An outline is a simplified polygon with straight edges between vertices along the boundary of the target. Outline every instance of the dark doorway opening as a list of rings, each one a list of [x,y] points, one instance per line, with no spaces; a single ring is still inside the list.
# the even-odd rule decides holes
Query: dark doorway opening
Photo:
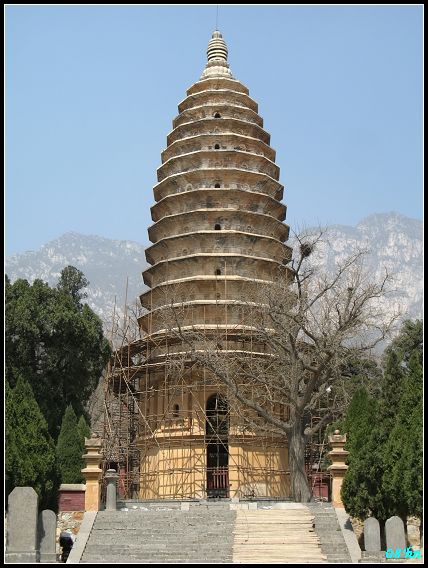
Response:
[[[207,498],[229,498],[229,475],[228,464],[229,454],[228,450],[229,412],[227,400],[219,394],[214,394],[208,398],[206,406],[206,429],[207,451]]]

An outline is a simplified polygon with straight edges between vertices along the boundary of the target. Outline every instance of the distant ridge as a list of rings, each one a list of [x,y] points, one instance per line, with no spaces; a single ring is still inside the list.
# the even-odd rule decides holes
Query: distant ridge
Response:
[[[22,277],[30,282],[38,278],[52,285],[56,284],[63,268],[69,264],[83,271],[90,283],[86,291],[88,295],[86,302],[102,319],[107,332],[111,329],[113,312],[116,296],[116,309],[122,314],[125,301],[126,283],[128,277],[128,304],[135,304],[138,296],[144,289],[141,273],[147,266],[144,250],[145,246],[137,242],[104,238],[96,235],[86,235],[74,232],[68,232],[60,237],[49,242],[36,251],[30,251],[14,255],[6,259],[6,272],[12,281]]]
[[[106,332],[111,329],[115,295],[117,309],[121,314],[125,301],[126,280],[128,276],[128,303],[135,306],[138,297],[145,288],[141,274],[148,265],[145,258],[145,245],[131,241],[110,239],[94,235],[85,235],[73,232],[68,232],[44,245],[37,251],[30,251],[14,255],[6,259],[6,272],[12,281],[22,277],[32,283],[37,277],[55,286],[62,269],[70,264],[83,271],[89,282],[87,303],[103,320]],[[318,250],[321,263],[331,270],[335,261],[346,256],[356,244],[370,248],[368,264],[373,274],[381,278],[385,266],[394,276],[394,287],[397,291],[389,301],[391,309],[400,306],[404,312],[404,316],[411,318],[422,317],[423,284],[422,241],[422,221],[393,212],[373,214],[363,219],[354,227],[343,225],[333,225],[327,228],[331,248]]]

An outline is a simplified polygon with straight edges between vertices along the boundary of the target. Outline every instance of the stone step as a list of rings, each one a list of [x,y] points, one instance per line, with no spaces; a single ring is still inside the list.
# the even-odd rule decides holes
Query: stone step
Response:
[[[109,563],[132,564],[138,563],[147,564],[154,564],[158,563],[173,564],[177,564],[177,559],[164,559],[156,557],[155,558],[139,557],[130,557],[126,559],[122,559],[117,561],[110,561],[110,557],[89,557],[82,560],[80,563],[90,563],[111,564]],[[187,559],[181,559],[179,564],[205,564],[212,565],[210,564],[232,563],[232,560],[215,560],[204,558],[191,558]]]
[[[310,503],[308,508],[314,516],[314,529],[320,539],[322,552],[327,556],[328,562],[337,563],[351,563],[351,559],[341,530],[338,521],[336,513],[334,509],[331,505],[324,504]]]
[[[147,510],[128,508],[128,511],[103,511],[98,513],[81,561],[83,563],[157,563],[279,563],[296,562],[300,563],[339,562],[348,563],[349,559],[341,531],[335,532],[339,528],[335,512],[317,506],[288,508],[268,508],[266,503],[253,503],[260,508],[230,510],[230,502],[224,503],[189,503],[189,510],[181,510],[181,504],[141,504]]]
[[[219,563],[229,563],[232,558],[233,529],[236,513],[230,510],[229,503],[226,507],[215,504],[209,507],[196,507],[186,512],[177,508],[157,507],[147,510],[131,509],[127,511],[103,511],[98,514],[81,560],[84,563],[94,562],[117,563],[129,562],[134,563],[210,563],[213,558]]]

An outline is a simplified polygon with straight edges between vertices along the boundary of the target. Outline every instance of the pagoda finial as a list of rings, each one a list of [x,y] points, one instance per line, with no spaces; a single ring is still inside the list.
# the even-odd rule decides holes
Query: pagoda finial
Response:
[[[217,30],[214,31],[208,44],[207,53],[207,57],[208,61],[205,69],[202,75],[201,79],[217,76],[229,77],[233,78],[227,62],[228,52],[227,46],[220,32]]]
[[[220,32],[216,30],[213,32],[212,37],[208,44],[207,52],[208,62],[214,59],[218,59],[222,60],[227,61],[228,51],[226,44]]]

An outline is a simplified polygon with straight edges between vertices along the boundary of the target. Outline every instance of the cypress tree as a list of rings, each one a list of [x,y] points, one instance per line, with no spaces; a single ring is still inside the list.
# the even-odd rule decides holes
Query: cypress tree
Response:
[[[31,285],[25,280],[18,279],[12,284],[6,280],[5,332],[6,376],[10,385],[14,388],[18,375],[24,376],[31,386],[38,404],[48,423],[50,433],[56,442],[58,437],[62,418],[68,404],[72,404],[78,415],[82,414],[89,398],[95,388],[110,353],[108,341],[104,338],[101,319],[87,306],[80,303],[81,287],[87,282],[80,272],[70,268],[62,273],[59,287],[51,288],[41,280],[37,280]]]
[[[400,515],[403,519],[411,515],[421,518],[422,514],[422,461],[423,457],[422,434],[422,396],[423,392],[422,383],[423,378],[421,365],[419,361],[419,355],[416,351],[411,357],[407,369],[407,376],[404,382],[402,395],[398,406],[395,424],[385,445],[383,485],[385,491],[389,496],[393,513]]]
[[[81,471],[82,467],[82,449],[81,436],[78,427],[78,423],[76,415],[73,409],[72,405],[68,405],[64,414],[56,449],[59,468],[61,473],[61,483],[79,483],[83,482],[83,477]]]
[[[85,453],[85,438],[90,438],[90,429],[83,415],[81,415],[79,419],[77,427],[79,435],[81,447],[81,456]],[[81,457],[81,466],[82,470],[85,466],[85,463],[82,457]]]
[[[81,415],[79,419],[77,427],[79,432],[79,435],[82,442],[82,447],[84,450],[84,441],[85,437],[88,438],[90,437],[90,429],[83,415]]]
[[[421,321],[403,323],[402,331],[386,350],[383,364],[384,370],[380,400],[375,400],[360,391],[356,393],[348,410],[344,425],[344,431],[348,432],[348,442],[346,448],[351,452],[348,461],[349,466],[342,488],[342,497],[346,509],[350,514],[363,520],[372,514],[381,522],[393,515],[400,515],[405,522],[408,515],[422,516],[422,361],[423,338]]]
[[[47,423],[35,399],[30,384],[20,375],[13,390],[6,381],[6,450],[5,454],[6,486],[8,492],[12,491],[15,486],[32,486],[39,495],[39,504],[41,508],[51,508],[56,509],[57,493],[59,482],[54,443],[49,433]]]
[[[87,297],[87,293],[82,291],[85,288],[89,285],[89,282],[84,275],[83,272],[74,267],[69,265],[62,270],[57,286],[58,289],[70,295],[76,303],[76,305],[81,307],[81,300]]]
[[[369,396],[365,389],[359,389],[353,396],[344,424],[344,430],[348,435],[346,448],[350,453],[348,461],[349,467],[344,480],[341,493],[343,502],[348,513],[357,518],[364,519],[372,514],[380,520],[385,520],[385,514],[383,498],[380,482],[382,477],[382,446],[379,446],[379,431],[377,427],[378,405],[377,401]]]

